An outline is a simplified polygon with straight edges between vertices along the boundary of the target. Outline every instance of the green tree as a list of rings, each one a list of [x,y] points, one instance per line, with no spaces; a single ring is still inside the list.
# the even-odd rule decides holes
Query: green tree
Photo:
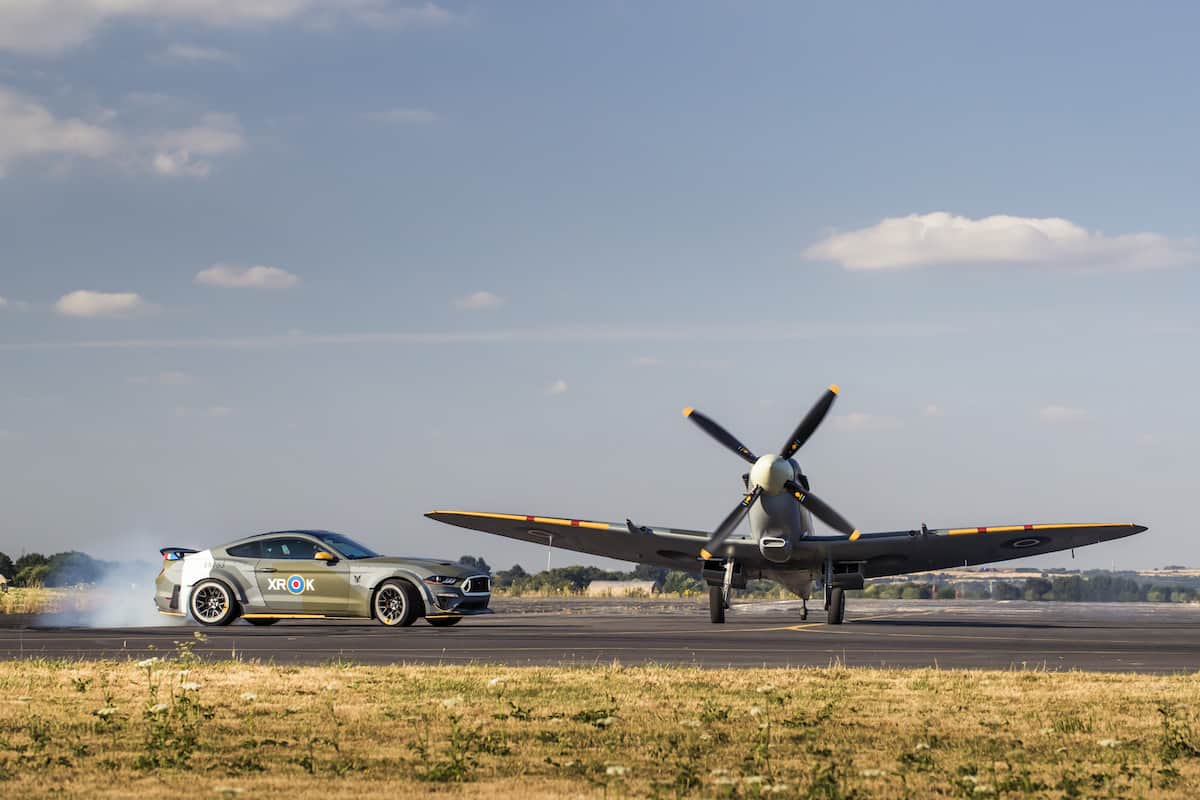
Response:
[[[13,580],[15,576],[16,572],[14,563],[7,554],[0,552],[0,575],[9,580]]]
[[[468,555],[464,555],[459,558],[459,563],[468,566],[475,568],[487,574],[491,574],[491,568],[482,557],[476,557]]]

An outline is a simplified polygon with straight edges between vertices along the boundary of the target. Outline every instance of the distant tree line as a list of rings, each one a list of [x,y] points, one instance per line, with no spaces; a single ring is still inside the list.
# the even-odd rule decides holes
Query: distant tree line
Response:
[[[7,554],[0,552],[0,573],[16,587],[58,587],[99,582],[112,565],[95,559],[84,553],[76,551],[65,551],[48,556],[38,553],[27,553],[14,560]]]
[[[1139,582],[1131,578],[1104,573],[1094,573],[1089,575],[1072,574],[1050,578],[1032,577],[1019,582],[999,581],[970,581],[945,583],[917,582],[871,584],[862,592],[863,596],[890,599],[979,599],[1084,602],[1163,602],[1186,603],[1200,599],[1200,590],[1191,587]]]
[[[869,584],[859,595],[883,599],[974,599],[1095,602],[1169,602],[1182,603],[1200,601],[1200,588],[1144,583],[1132,578],[1095,570],[1085,575],[1071,574],[1048,578],[1032,577],[1019,581],[986,580],[947,582],[937,581]],[[652,580],[667,594],[699,594],[707,588],[698,574],[641,564],[629,572],[604,570],[596,567],[567,566],[530,574],[519,565],[493,573],[493,589],[507,594],[582,594],[593,580]],[[741,596],[790,597],[790,593],[774,581],[752,580]],[[483,558],[463,556],[461,562],[491,573],[490,567]]]

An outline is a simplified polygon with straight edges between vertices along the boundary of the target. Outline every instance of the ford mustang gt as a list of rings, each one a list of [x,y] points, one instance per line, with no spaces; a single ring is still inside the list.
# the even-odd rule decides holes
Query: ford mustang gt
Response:
[[[156,581],[155,604],[161,613],[188,617],[205,626],[228,625],[240,617],[255,625],[270,625],[282,619],[357,618],[377,620],[385,626],[408,626],[423,616],[430,625],[441,627],[457,624],[464,616],[490,613],[490,578],[473,567],[442,560],[382,556],[342,534],[318,530],[295,530],[263,533],[200,551],[179,547],[162,547],[163,568]]]

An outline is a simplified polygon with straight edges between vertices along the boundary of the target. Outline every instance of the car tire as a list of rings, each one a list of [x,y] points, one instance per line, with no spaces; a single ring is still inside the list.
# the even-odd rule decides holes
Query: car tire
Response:
[[[188,602],[188,610],[192,619],[204,626],[225,626],[230,624],[239,616],[239,612],[236,599],[230,587],[221,581],[213,579],[205,579],[195,584],[191,590]]]
[[[273,625],[280,621],[278,618],[246,618],[245,621],[255,626],[268,626]]]
[[[393,578],[383,581],[376,589],[372,599],[372,614],[382,624],[389,627],[404,627],[412,625],[424,612],[423,604],[420,595],[415,587],[407,581]]]
[[[427,618],[426,620],[429,625],[436,627],[449,627],[457,624],[462,621],[462,617],[441,617],[439,618]]]

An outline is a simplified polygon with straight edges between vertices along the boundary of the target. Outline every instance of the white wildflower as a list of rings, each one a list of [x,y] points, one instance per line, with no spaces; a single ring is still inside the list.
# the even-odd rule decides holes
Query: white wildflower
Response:
[[[151,657],[140,661],[135,665],[139,668],[148,669],[152,668],[161,662],[160,657]]]
[[[873,768],[860,770],[860,776],[866,778],[876,778],[885,776],[888,774],[886,770]]]
[[[447,697],[441,701],[441,705],[445,708],[452,708],[461,705],[464,699],[461,695],[455,695],[457,696]]]
[[[110,706],[105,706],[94,712],[96,716],[105,719],[117,713],[117,708]]]
[[[758,706],[752,706],[749,710],[749,714],[753,717],[757,717],[763,714],[763,709]]]
[[[1099,746],[1106,748],[1116,748],[1121,744],[1120,740],[1116,739],[1107,738],[1105,739],[1100,739],[1098,742]]]
[[[488,687],[492,687],[493,688],[497,687],[502,686],[506,683],[506,678],[501,676],[497,676],[490,679],[487,683]]]
[[[601,728],[605,728],[611,726],[615,721],[615,717],[608,716],[603,718],[597,719],[593,724],[597,727]]]
[[[713,784],[720,786],[732,786],[736,784],[736,779],[728,775],[720,775],[713,779]]]
[[[199,684],[194,682],[185,682],[180,685],[180,688],[184,691],[197,691],[201,688]]]
[[[760,784],[765,783],[766,779],[764,776],[756,775],[744,777],[743,782],[747,784]]]
[[[247,702],[251,702],[257,699],[257,695],[252,692],[245,692],[240,695],[240,700]]]
[[[627,767],[618,765],[609,765],[606,770],[606,775],[621,777],[625,776],[629,770]]]
[[[930,745],[924,742],[920,742],[914,747],[914,751],[930,750]]]
[[[974,787],[973,793],[978,795],[989,794],[993,793],[993,787],[987,784],[979,784]]]
[[[165,703],[157,703],[149,708],[149,712],[153,714],[163,713],[168,710],[169,706]]]

